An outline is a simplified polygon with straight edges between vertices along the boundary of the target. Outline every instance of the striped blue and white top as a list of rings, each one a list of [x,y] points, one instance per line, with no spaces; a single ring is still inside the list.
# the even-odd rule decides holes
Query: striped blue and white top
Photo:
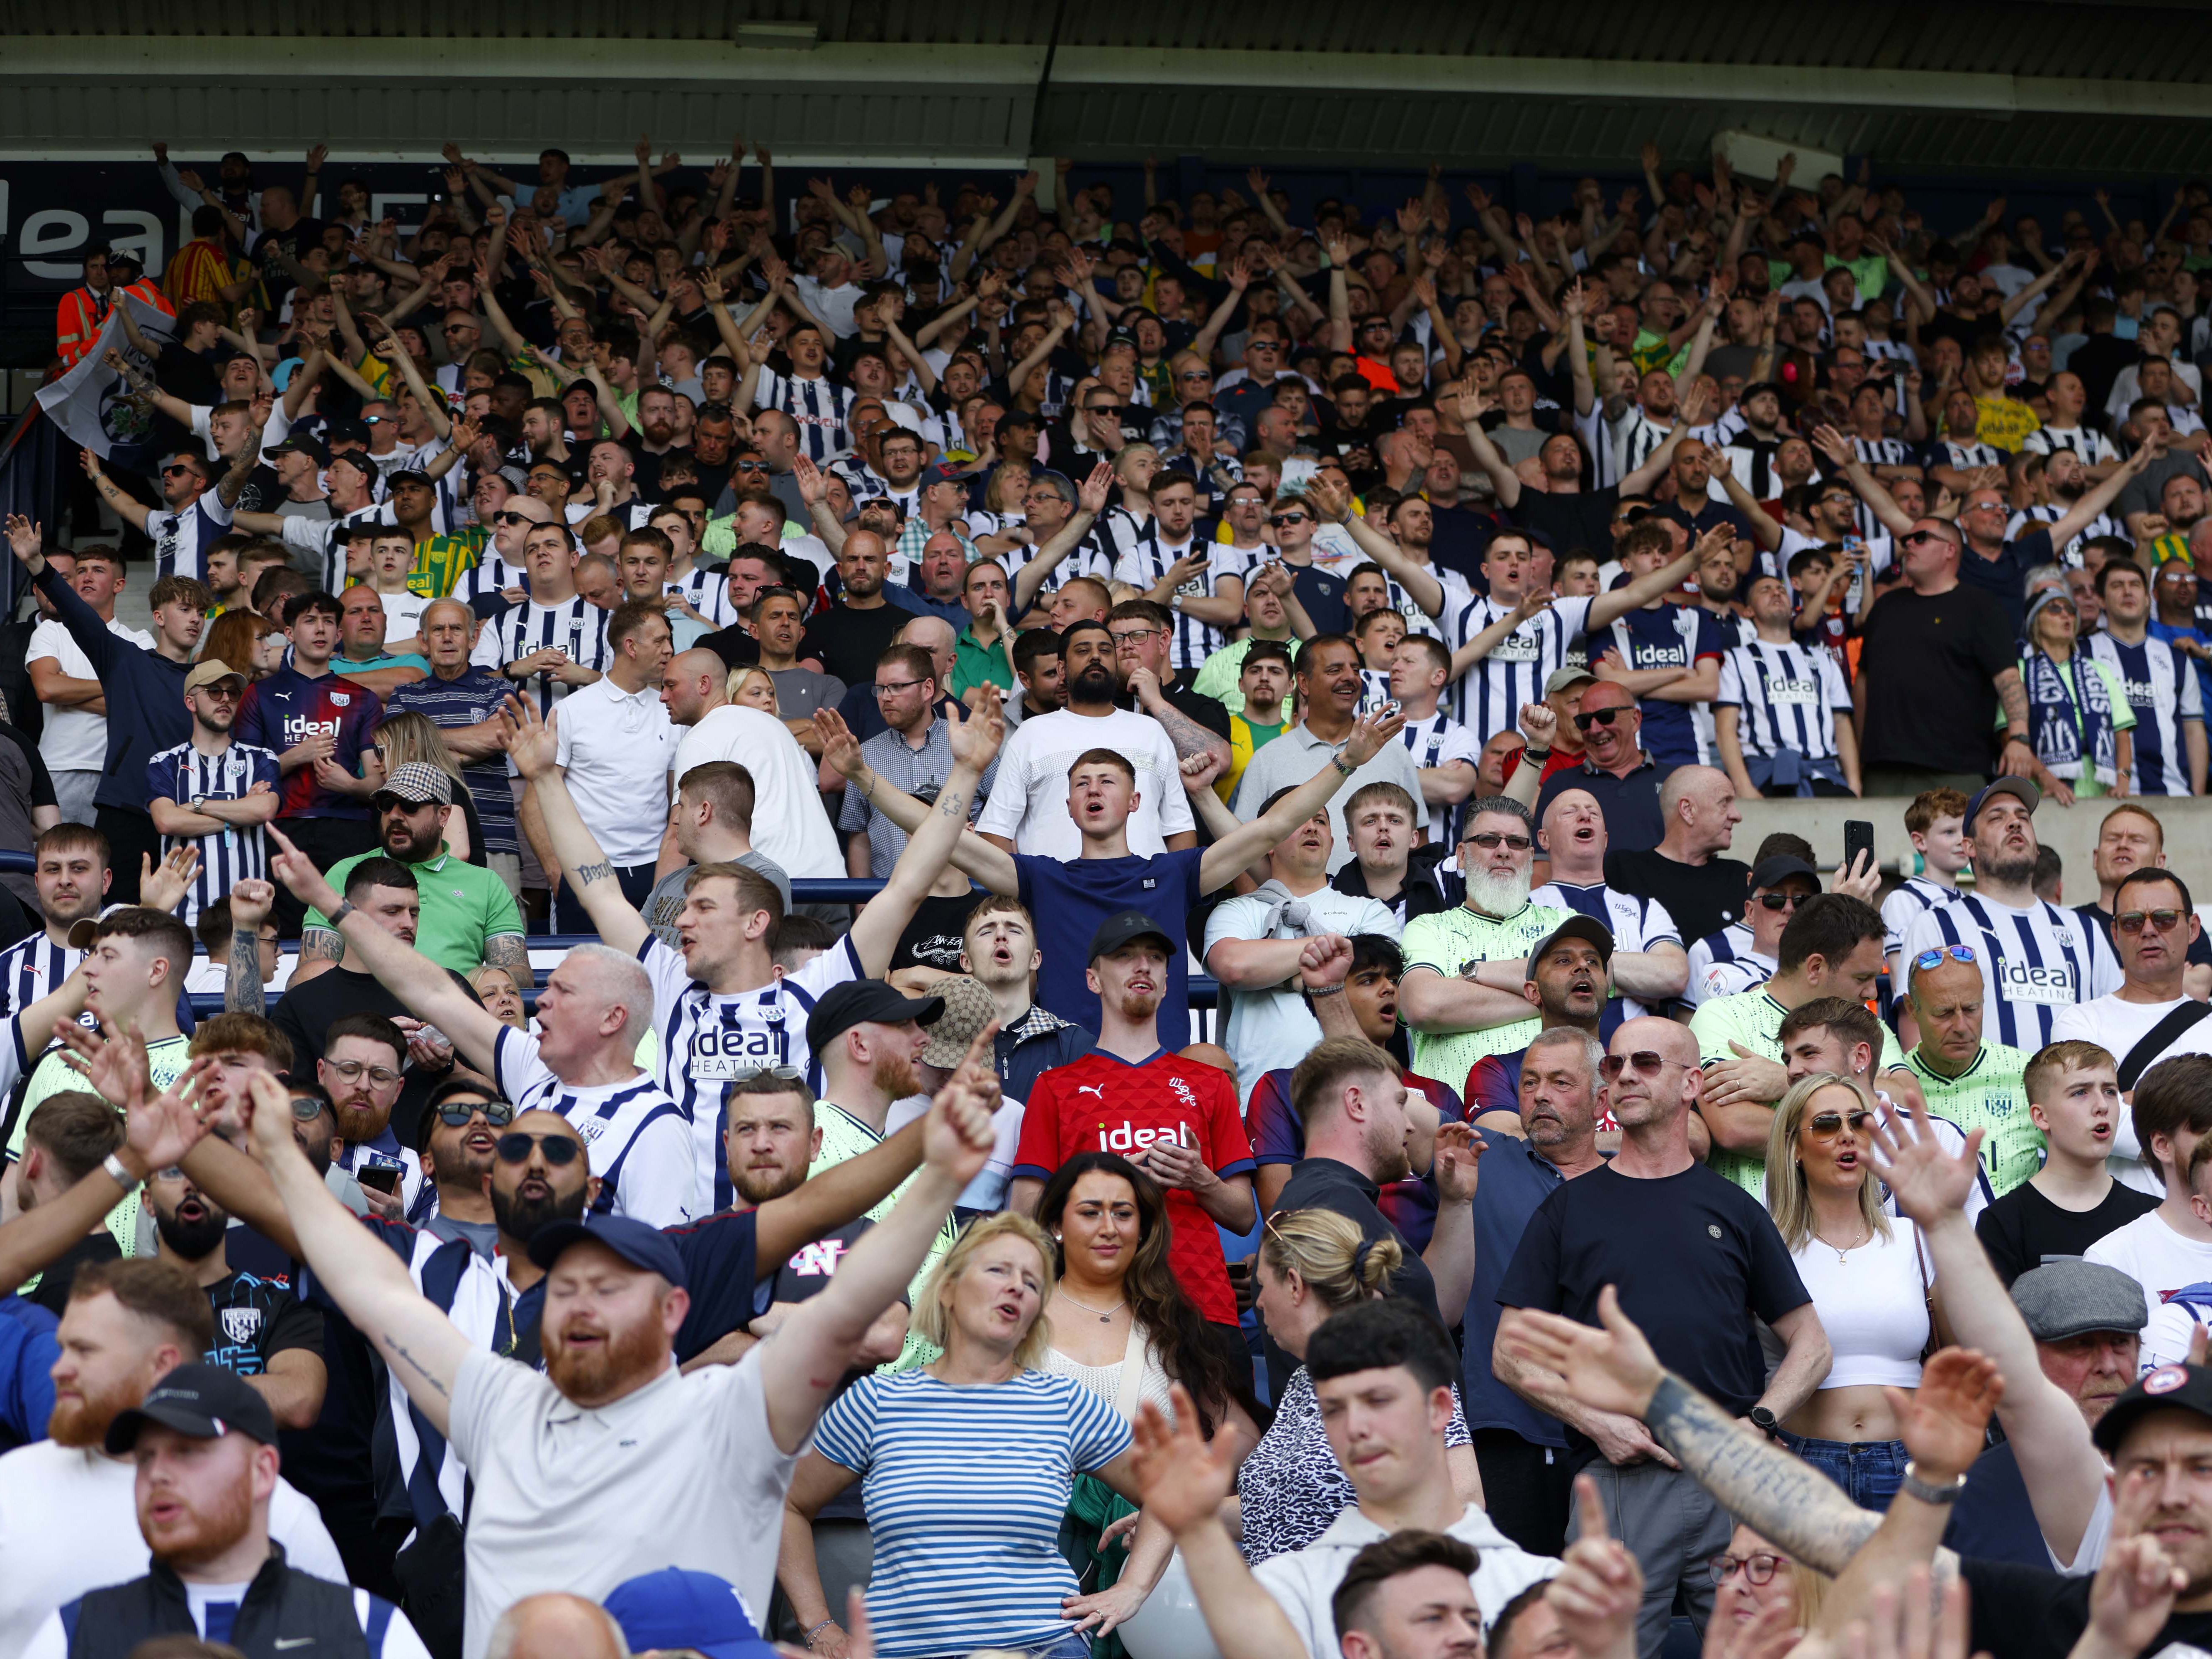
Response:
[[[1109,532],[1121,538],[1121,551],[1113,571],[1115,578],[1146,590],[1162,580],[1178,560],[1195,552],[1206,555],[1206,568],[1176,590],[1177,596],[1215,598],[1219,582],[1231,578],[1242,581],[1251,563],[1246,555],[1228,544],[1198,540],[1194,532],[1180,544],[1170,544],[1160,535],[1157,519],[1148,517],[1140,524],[1121,509],[1115,509],[1106,517]],[[1195,672],[1212,653],[1227,644],[1226,632],[1184,612],[1173,612],[1170,662],[1175,669]]]
[[[1716,706],[1738,708],[1737,739],[1746,757],[1771,757],[1787,749],[1810,761],[1836,757],[1835,727],[1838,710],[1849,716],[1852,697],[1832,653],[1822,648],[1754,640],[1729,651],[1723,659]]]
[[[854,389],[823,378],[811,380],[776,375],[763,369],[756,386],[755,408],[779,410],[792,418],[799,428],[801,441],[810,459],[819,464],[844,453],[850,446],[848,425],[850,411],[859,395]]]
[[[280,787],[278,756],[263,747],[234,741],[217,754],[203,754],[189,741],[155,755],[148,763],[148,800],[165,799],[188,811],[194,799],[241,800],[258,784],[265,784],[272,793]],[[204,909],[227,894],[238,880],[264,878],[268,862],[260,828],[228,826],[199,836],[164,838],[164,854],[187,844],[198,849],[200,865],[178,913],[189,927],[196,925]]]
[[[58,991],[82,958],[84,953],[52,941],[42,929],[0,952],[0,1018],[11,1019],[34,1003]]]
[[[860,1472],[875,1559],[867,1599],[878,1653],[889,1659],[922,1659],[984,1648],[1036,1649],[1060,1640],[1071,1632],[1060,1605],[1079,1588],[1056,1542],[1075,1474],[1098,1471],[1129,1448],[1132,1431],[1107,1402],[1070,1376],[1030,1370],[996,1386],[955,1388],[918,1370],[865,1376],[829,1407],[816,1430],[815,1448],[832,1462]]]
[[[690,1125],[677,1104],[651,1076],[641,1071],[618,1083],[587,1086],[566,1084],[544,1064],[534,1036],[502,1026],[494,1049],[495,1079],[519,1114],[538,1109],[562,1115],[587,1142],[591,1170],[602,1183],[592,1212],[625,1216],[660,1229],[686,1224],[699,1215]]]
[[[606,629],[611,614],[580,596],[549,606],[531,599],[490,619],[481,630],[471,661],[497,674],[507,665],[549,647],[561,648],[573,663],[603,673],[611,657]],[[518,685],[518,694],[535,696],[542,716],[575,689],[548,674],[540,674]]]
[[[1905,935],[1923,913],[1958,896],[1956,886],[1946,886],[1923,875],[1907,876],[1884,900],[1880,909],[1886,927],[1885,957],[1894,957],[1902,950]],[[1901,983],[1893,988],[1900,996],[1905,988]]]
[[[156,560],[155,578],[179,574],[204,582],[206,550],[231,528],[233,508],[221,501],[215,488],[210,487],[191,505],[180,509],[155,511],[149,515],[145,532],[154,543]]]
[[[1484,743],[1501,731],[1516,729],[1522,706],[1543,701],[1543,688],[1550,675],[1566,664],[1569,647],[1583,634],[1592,601],[1589,597],[1560,596],[1546,609],[1528,618],[1467,671],[1455,690],[1458,718]],[[1486,597],[1475,597],[1456,610],[1444,641],[1455,651],[1512,610]]]
[[[2033,1052],[2051,1042],[2053,1024],[2062,1009],[2111,994],[2120,988],[2122,974],[2116,957],[2099,930],[2090,927],[2075,913],[2040,900],[2024,909],[2014,909],[1982,896],[1962,894],[1923,913],[1908,927],[1902,946],[1908,959],[1929,948],[1963,943],[1973,947],[1984,988],[1984,1035],[2010,1047]]]
[[[2136,794],[2184,796],[2191,793],[2183,729],[2184,723],[2203,721],[2199,681],[2172,642],[2149,638],[2130,646],[2101,631],[2082,641],[2093,660],[2105,665],[2120,682],[2136,717],[2133,748],[2133,789]]]

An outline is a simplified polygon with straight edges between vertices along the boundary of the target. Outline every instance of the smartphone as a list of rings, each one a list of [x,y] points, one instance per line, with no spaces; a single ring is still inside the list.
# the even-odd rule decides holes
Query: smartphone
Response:
[[[1875,827],[1870,821],[1846,820],[1844,826],[1844,833],[1843,866],[1844,872],[1848,874],[1858,868],[1861,853],[1864,854],[1869,867],[1872,866],[1875,842]]]
[[[398,1188],[403,1171],[399,1166],[393,1164],[363,1165],[355,1172],[356,1180],[365,1187],[372,1188],[387,1195],[394,1194]]]

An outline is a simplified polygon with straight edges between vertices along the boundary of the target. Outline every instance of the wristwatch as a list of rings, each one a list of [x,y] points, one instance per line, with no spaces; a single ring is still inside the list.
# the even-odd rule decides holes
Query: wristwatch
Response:
[[[1920,1502],[1933,1505],[1948,1505],[1955,1502],[1966,1483],[1966,1476],[1963,1474],[1954,1476],[1948,1485],[1938,1486],[1921,1479],[1913,1462],[1907,1462],[1899,1488]]]
[[[1331,764],[1341,776],[1348,778],[1358,769],[1341,753],[1333,756]]]
[[[141,1178],[131,1175],[115,1154],[111,1152],[102,1161],[101,1168],[122,1189],[126,1195],[135,1193],[142,1184]]]
[[[1754,1405],[1747,1413],[1748,1421],[1769,1438],[1778,1440],[1781,1431],[1779,1422],[1771,1409],[1762,1405]]]

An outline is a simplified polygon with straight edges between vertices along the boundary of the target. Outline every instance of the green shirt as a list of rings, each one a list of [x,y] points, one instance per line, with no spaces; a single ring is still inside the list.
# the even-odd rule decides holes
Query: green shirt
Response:
[[[1689,1025],[1698,1043],[1701,1064],[1708,1066],[1739,1057],[1730,1044],[1739,1045],[1752,1055],[1781,1063],[1780,1029],[1790,1011],[1762,988],[1711,1000],[1698,1006]],[[1711,1169],[1764,1201],[1765,1157],[1725,1151],[1716,1144],[1707,1158]],[[1893,1035],[1884,1027],[1881,1053],[1875,1067],[1877,1072],[1901,1068],[1905,1062]]]
[[[416,876],[421,904],[416,948],[444,967],[465,976],[484,963],[484,946],[490,939],[505,935],[523,936],[525,928],[514,897],[498,874],[456,857],[442,842],[437,858],[407,866]],[[341,860],[326,872],[331,885],[343,894],[346,875],[364,859],[386,855],[380,849]],[[329,923],[319,910],[308,910],[303,927],[328,928]]]
[[[457,535],[434,535],[416,545],[407,580],[408,589],[419,595],[437,598],[450,595],[459,578],[480,562],[481,550],[488,538],[484,526],[475,526]]]
[[[821,1134],[820,1149],[809,1168],[810,1179],[881,1144],[884,1136],[827,1099],[815,1105],[815,1126]],[[958,1231],[951,1216],[946,1217],[908,1288],[910,1307],[939,1260],[957,1239]],[[884,1368],[889,1371],[912,1369],[935,1358],[939,1350],[921,1338],[909,1333],[901,1357]],[[869,1219],[878,1224],[886,1219],[920,1173],[918,1168],[881,1202],[865,1212]]]
[[[1249,635],[1209,654],[1192,681],[1192,690],[1220,701],[1231,714],[1242,714],[1244,700],[1239,684],[1243,662],[1253,641]],[[1295,660],[1303,642],[1294,638],[1284,641]]]
[[[1553,906],[1526,904],[1511,917],[1495,919],[1462,906],[1417,918],[1407,925],[1401,942],[1406,973],[1425,967],[1450,979],[1459,977],[1465,967],[1475,963],[1499,960],[1523,963],[1531,950],[1570,918],[1570,912]],[[1540,1018],[1532,1012],[1530,1018],[1480,1030],[1413,1033],[1413,1071],[1459,1086],[1478,1060],[1523,1048],[1542,1027]]]
[[[2044,1161],[2047,1137],[2032,1123],[2021,1079],[2030,1054],[2002,1044],[1984,1041],[1972,1063],[1955,1077],[1947,1077],[1929,1067],[1917,1048],[1905,1057],[1905,1067],[1919,1082],[1930,1115],[1948,1120],[1964,1133],[1985,1132],[1979,1158],[1993,1193],[1999,1198],[2034,1175]]]
[[[40,1104],[53,1095],[75,1091],[91,1091],[88,1081],[64,1060],[64,1050],[49,1051],[32,1072],[7,1149],[9,1160],[19,1163],[23,1157],[28,1122]],[[155,1092],[167,1091],[182,1076],[189,1063],[189,1039],[180,1035],[148,1043],[149,1078]],[[137,1255],[140,1197],[135,1192],[118,1203],[108,1214],[106,1225],[125,1257]],[[21,1287],[26,1293],[36,1288],[36,1277]]]
[[[1825,256],[1826,268],[1843,267],[1851,271],[1861,303],[1880,297],[1889,283],[1889,268],[1885,256],[1868,252],[1855,258],[1847,259],[1832,252]]]
[[[998,686],[1002,692],[1012,694],[1016,682],[1011,660],[1011,634],[1003,626],[993,645],[986,647],[976,638],[972,626],[962,629],[956,637],[956,669],[951,681],[949,696],[960,702],[968,690],[987,683]]]

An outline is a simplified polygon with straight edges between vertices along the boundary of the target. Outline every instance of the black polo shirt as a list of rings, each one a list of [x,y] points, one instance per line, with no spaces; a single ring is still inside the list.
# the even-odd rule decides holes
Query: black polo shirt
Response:
[[[1561,769],[1544,781],[1535,806],[1535,819],[1540,825],[1553,800],[1569,789],[1581,789],[1591,793],[1602,811],[1609,848],[1623,851],[1641,851],[1656,848],[1665,836],[1665,821],[1660,801],[1660,783],[1664,774],[1652,757],[1644,752],[1639,766],[1621,777],[1599,768],[1587,757],[1579,767]]]
[[[1410,1301],[1441,1322],[1433,1277],[1421,1256],[1385,1218],[1377,1205],[1379,1185],[1355,1168],[1329,1158],[1309,1157],[1297,1162],[1274,1207],[1279,1212],[1312,1207],[1333,1211],[1352,1221],[1370,1243],[1389,1240],[1400,1245],[1404,1258],[1392,1281],[1392,1295]]]

